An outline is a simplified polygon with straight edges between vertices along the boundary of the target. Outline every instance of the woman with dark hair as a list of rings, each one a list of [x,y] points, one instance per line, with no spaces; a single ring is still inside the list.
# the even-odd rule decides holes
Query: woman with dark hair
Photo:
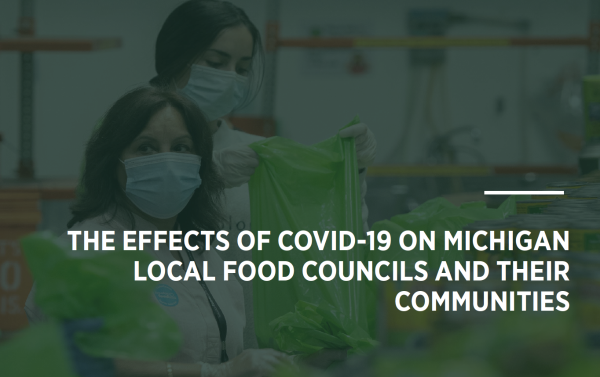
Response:
[[[122,247],[124,231],[187,231],[219,230],[222,222],[220,207],[223,184],[214,167],[212,137],[207,121],[194,103],[177,93],[151,87],[135,89],[117,101],[107,113],[101,125],[87,145],[85,169],[82,180],[84,188],[72,210],[74,216],[69,225],[71,231],[114,231],[116,244]],[[178,325],[183,335],[183,344],[177,355],[167,363],[115,360],[117,376],[199,376],[206,377],[261,376],[269,374],[277,364],[289,361],[288,356],[271,349],[243,351],[243,331],[245,320],[242,289],[236,280],[225,281],[222,276],[212,281],[178,280],[164,279],[155,291],[155,299]],[[192,260],[201,267],[205,261],[218,271],[223,262],[217,253],[196,240],[197,250],[184,248],[183,252],[170,249],[166,243],[143,247],[153,258],[168,266],[174,260],[182,263],[173,267],[173,275],[183,275]],[[33,289],[28,298],[25,309],[31,323],[45,319],[34,301],[35,294]],[[78,237],[81,244],[79,249],[84,250],[82,237]]]
[[[151,80],[151,84],[176,90],[191,98],[208,118],[215,148],[214,159],[219,173],[224,179],[226,189],[224,202],[225,228],[229,233],[231,247],[228,253],[228,259],[246,260],[250,255],[237,249],[235,240],[241,231],[250,229],[250,207],[247,183],[258,165],[258,157],[248,145],[264,138],[234,130],[222,118],[250,101],[256,93],[261,83],[263,64],[263,54],[260,33],[242,9],[226,1],[212,0],[189,0],[177,7],[166,19],[157,37],[155,49],[155,68],[158,75]],[[361,123],[339,132],[341,137],[355,137],[363,197],[363,219],[365,230],[368,211],[364,201],[366,191],[365,170],[374,160],[376,148],[375,138],[367,126]],[[240,281],[244,290],[247,323],[244,336],[244,348],[258,348],[254,327],[252,291],[252,283]]]
[[[85,188],[72,208],[73,218],[68,225],[69,229],[77,223],[99,216],[108,214],[110,221],[120,209],[130,221],[132,227],[136,227],[134,214],[150,222],[158,229],[171,230],[175,221],[185,230],[218,230],[222,220],[219,201],[222,194],[223,186],[212,161],[212,137],[206,121],[197,107],[186,98],[175,93],[150,87],[134,90],[117,101],[108,112],[102,124],[88,143],[85,156],[86,166],[81,182]],[[178,176],[182,166],[195,165],[200,172],[193,171],[194,177]],[[142,165],[153,167],[140,174]],[[170,140],[166,137],[176,134],[177,138]],[[135,173],[135,180],[127,174]],[[164,182],[168,182],[169,186],[159,186]],[[179,129],[169,129],[170,124]]]

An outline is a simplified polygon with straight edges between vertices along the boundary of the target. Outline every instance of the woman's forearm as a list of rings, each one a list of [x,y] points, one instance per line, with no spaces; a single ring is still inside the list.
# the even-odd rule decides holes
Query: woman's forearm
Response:
[[[168,371],[167,363],[163,361],[147,361],[128,360],[116,359],[115,361],[116,373],[117,377],[171,377]],[[172,373],[172,377],[202,377],[202,368],[201,364],[183,363],[170,363]]]

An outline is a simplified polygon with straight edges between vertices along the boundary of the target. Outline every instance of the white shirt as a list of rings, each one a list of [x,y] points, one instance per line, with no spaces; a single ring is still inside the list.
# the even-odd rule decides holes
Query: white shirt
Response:
[[[183,336],[183,343],[177,355],[171,359],[175,362],[194,363],[201,362],[216,364],[220,363],[221,345],[219,329],[206,295],[200,284],[193,278],[187,281],[172,281],[166,275],[154,292],[154,299],[177,324]],[[226,348],[230,360],[243,352],[243,338],[245,319],[242,288],[236,280],[223,281],[223,261],[213,249],[202,252],[195,252],[194,257],[201,277],[202,275],[203,261],[208,261],[209,275],[215,277],[215,281],[206,281],[206,285],[226,318],[227,326]],[[92,231],[115,230],[115,245],[122,244],[122,230],[157,230],[152,224],[134,215],[136,229],[132,229],[128,220],[124,215],[119,215],[106,224],[104,215],[77,224],[70,229]],[[149,253],[154,260],[161,260],[166,267],[174,259],[167,245],[161,244],[159,250],[155,251],[153,244],[145,244],[143,250]],[[35,290],[33,288],[27,299],[25,309],[30,323],[44,320],[43,314],[34,302]],[[186,252],[181,252],[184,266],[173,268],[173,275],[184,275],[189,262]],[[61,237],[71,245],[71,237],[65,233]],[[78,249],[84,250],[82,244]]]
[[[242,251],[237,245],[237,238],[240,232],[244,230],[251,230],[250,222],[251,220],[250,207],[249,188],[247,182],[238,187],[230,188],[224,190],[224,197],[223,210],[225,218],[225,223],[223,229],[229,232],[228,238],[230,245],[229,249],[220,253],[223,260],[237,261],[239,263],[246,260],[252,260],[252,255],[251,251]],[[264,139],[264,137],[249,134],[231,129],[225,121],[222,121],[220,126],[213,136],[213,148],[215,151],[236,145],[248,145]],[[258,348],[258,344],[254,327],[253,304],[253,294],[252,281],[243,281],[238,278],[238,282],[242,285],[243,290],[246,319],[246,326],[244,332],[244,349],[253,348]]]

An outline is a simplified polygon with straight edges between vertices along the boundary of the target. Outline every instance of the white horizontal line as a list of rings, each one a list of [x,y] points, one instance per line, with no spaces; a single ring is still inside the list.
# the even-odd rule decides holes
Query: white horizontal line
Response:
[[[541,191],[484,191],[484,195],[564,195],[564,191],[554,191],[545,190]]]

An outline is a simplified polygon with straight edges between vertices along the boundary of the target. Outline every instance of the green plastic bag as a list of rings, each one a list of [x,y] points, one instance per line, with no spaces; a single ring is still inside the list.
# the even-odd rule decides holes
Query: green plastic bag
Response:
[[[311,354],[322,349],[350,349],[356,353],[363,353],[376,345],[376,343],[365,330],[359,327],[355,321],[351,320],[335,308],[325,303],[315,305],[302,301],[298,301],[295,312],[286,314],[269,323],[279,349],[290,354]]]
[[[170,358],[178,351],[182,341],[182,337],[177,325],[151,298],[157,283],[150,281],[134,281],[134,261],[140,261],[140,270],[146,270],[151,260],[150,256],[142,251],[72,251],[60,245],[58,241],[45,234],[34,234],[21,239],[21,245],[29,267],[36,282],[36,303],[48,318],[59,321],[92,318],[102,318],[104,322],[103,329],[95,332],[83,332],[76,334],[75,339],[78,346],[89,355],[100,357],[148,360],[162,360]]]
[[[62,331],[59,325],[53,322],[48,323],[37,324],[20,332],[16,337],[5,343],[0,345],[0,367],[2,376],[37,377],[43,376],[62,377],[76,377],[65,349]]]
[[[485,202],[474,202],[466,203],[458,207],[441,197],[429,200],[409,213],[395,216],[388,220],[379,221],[373,225],[372,230],[376,233],[386,230],[390,233],[392,241],[390,249],[385,252],[375,250],[371,254],[373,260],[391,260],[406,261],[407,268],[412,268],[417,261],[426,260],[430,269],[437,270],[442,261],[452,262],[457,261],[462,261],[464,255],[454,247],[444,251],[444,232],[448,231],[452,233],[462,230],[464,226],[479,220],[487,220],[502,219],[510,215],[516,214],[516,196],[511,196],[497,209],[486,208]],[[410,230],[416,233],[423,231],[429,237],[431,231],[435,231],[435,250],[431,250],[425,245],[425,249],[420,251],[418,247],[410,251],[401,249],[397,241],[401,233],[406,230]]]
[[[259,155],[260,163],[250,181],[250,197],[253,231],[270,230],[273,237],[285,230],[317,232],[347,230],[362,238],[361,201],[354,138],[341,138],[337,135],[313,146],[305,146],[283,138],[275,137],[249,145]],[[288,281],[271,280],[267,282],[257,279],[253,280],[255,329],[260,347],[273,347],[290,352],[301,353],[317,350],[326,346],[352,347],[351,339],[341,340],[341,334],[349,329],[345,323],[350,320],[361,330],[356,345],[364,340],[365,333],[373,337],[375,317],[374,296],[369,282],[335,280],[327,282],[319,279],[313,282],[306,281],[301,275],[304,263],[309,260],[320,262],[330,260],[336,263],[341,260],[367,260],[366,250],[357,247],[349,251],[318,250],[316,243],[307,251],[282,251],[274,239],[260,250],[253,250],[253,261],[256,265],[265,260],[275,261],[284,260],[289,261],[294,265],[295,277]],[[320,310],[323,318],[327,307],[335,309],[327,320],[329,328],[325,330],[319,324],[308,321],[298,324],[303,314],[311,303]],[[287,326],[296,326],[294,334],[302,337],[304,346],[297,346],[290,335],[282,332]],[[339,339],[330,343],[319,343],[316,337],[325,337],[326,333]],[[305,310],[294,314],[298,304]],[[359,123],[358,117],[345,127]],[[349,337],[354,337],[354,333],[345,333]],[[299,304],[303,300],[309,304]]]

